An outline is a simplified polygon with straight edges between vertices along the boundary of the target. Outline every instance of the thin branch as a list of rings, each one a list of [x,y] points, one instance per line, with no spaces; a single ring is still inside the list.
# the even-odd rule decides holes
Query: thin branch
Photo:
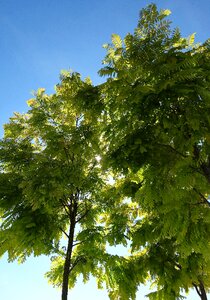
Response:
[[[94,161],[94,162],[90,168],[89,171],[92,171],[95,167],[97,165],[97,161]]]
[[[126,234],[122,235],[127,239],[130,240],[130,239]]]
[[[157,145],[169,148],[171,150],[177,154],[183,157],[183,158],[187,158],[188,156],[180,152],[174,148],[170,145],[166,144],[157,143]]]
[[[60,201],[66,212],[69,217],[71,217],[70,211],[66,208],[68,207],[62,200],[61,198]]]
[[[74,268],[75,268],[79,261],[75,261],[74,264],[73,263],[69,270],[69,275]]]
[[[78,129],[79,125],[80,118],[76,116],[76,126]]]
[[[202,172],[203,170],[203,174],[206,178],[209,183],[210,183],[210,166],[205,163],[203,163],[200,165]]]
[[[202,204],[208,204],[209,208],[210,207],[210,203],[209,202],[202,193],[201,193],[195,188],[192,189],[201,197],[202,200],[203,198],[203,202],[199,203],[198,204],[204,203]]]
[[[75,223],[79,223],[84,217],[86,217],[90,210],[86,210],[86,212],[77,219]]]
[[[58,228],[65,234],[68,239],[69,239],[69,235],[60,227]]]
[[[200,153],[201,155],[201,150],[196,143],[193,148],[193,152],[194,158],[199,164],[200,169],[202,170],[201,174],[205,176],[205,177],[209,184],[210,182],[210,157],[208,156],[207,162],[202,161],[201,157]]]
[[[84,259],[83,257],[78,257],[80,258],[77,258],[70,268],[69,271],[70,274],[71,272],[74,268],[75,268],[78,263]]]
[[[194,158],[198,161],[200,158],[200,150],[197,144],[194,144],[193,148],[193,152]]]
[[[73,244],[73,248],[74,247],[85,242],[86,241],[88,240],[81,240],[83,241],[76,242]]]
[[[199,292],[198,286],[194,283],[191,284],[195,287],[196,291],[201,298],[202,295],[200,291]]]
[[[75,196],[76,196],[77,200],[80,200],[80,192],[79,188],[76,188],[77,192]]]

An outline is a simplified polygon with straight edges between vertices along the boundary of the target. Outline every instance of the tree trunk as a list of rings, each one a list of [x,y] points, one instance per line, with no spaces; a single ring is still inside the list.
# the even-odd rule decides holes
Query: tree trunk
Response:
[[[204,285],[203,285],[202,281],[199,281],[199,285],[194,284],[194,286],[197,292],[200,297],[201,300],[208,300],[207,297]]]
[[[73,248],[74,234],[76,223],[77,205],[77,203],[75,202],[71,204],[70,211],[70,217],[69,215],[70,221],[70,226],[68,238],[68,242],[66,255],[65,259],[63,275],[62,290],[62,300],[67,300],[68,298],[68,284],[70,272],[71,262],[72,252]]]
[[[200,292],[201,296],[200,296],[202,300],[207,300],[207,297],[205,289],[203,284],[200,280],[199,289],[200,287]]]

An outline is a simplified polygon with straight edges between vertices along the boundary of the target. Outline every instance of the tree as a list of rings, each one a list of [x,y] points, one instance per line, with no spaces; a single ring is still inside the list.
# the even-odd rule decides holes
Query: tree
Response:
[[[126,179],[130,178],[130,198],[139,205],[139,217],[130,229],[130,237],[132,241],[133,259],[140,258],[139,271],[144,268],[158,287],[158,291],[149,295],[150,299],[179,299],[181,291],[194,287],[202,300],[207,299],[206,292],[210,287],[209,276],[210,268],[209,252],[210,232],[209,226],[210,214],[209,206],[210,182],[210,121],[209,117],[210,109],[209,40],[201,45],[194,45],[194,34],[187,38],[182,38],[178,29],[172,30],[166,18],[170,13],[169,9],[160,11],[152,4],[141,11],[138,26],[133,34],[128,34],[123,41],[117,34],[112,36],[112,44],[106,45],[107,51],[104,68],[99,71],[101,75],[109,76],[107,82],[103,85],[101,94],[105,105],[104,112],[104,137],[106,154],[104,160],[104,166],[111,168]]]
[[[94,99],[98,91],[92,86],[89,80],[83,82],[77,73],[64,73],[61,78],[61,84],[57,85],[55,94],[51,95],[45,94],[44,89],[39,89],[34,99],[28,100],[29,110],[26,114],[15,113],[9,123],[5,125],[5,134],[0,143],[0,160],[1,164],[0,181],[0,206],[1,212],[0,251],[1,255],[7,251],[9,256],[9,260],[17,259],[22,262],[30,255],[53,254],[52,271],[47,274],[50,280],[55,284],[62,286],[62,300],[67,300],[68,287],[73,288],[78,275],[83,274],[84,280],[88,279],[89,273],[98,274],[98,264],[105,251],[105,242],[103,238],[103,228],[98,219],[101,209],[100,189],[104,186],[97,157],[99,153],[96,117],[88,115],[81,107],[82,97],[86,99],[86,106],[89,99],[88,94]]]

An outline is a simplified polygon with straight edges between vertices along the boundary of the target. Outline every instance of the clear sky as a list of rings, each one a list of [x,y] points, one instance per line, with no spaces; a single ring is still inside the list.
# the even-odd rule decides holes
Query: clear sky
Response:
[[[101,45],[110,41],[111,34],[116,33],[125,36],[127,32],[132,32],[136,26],[140,9],[151,2],[144,0],[59,0],[0,0],[0,64],[1,68],[0,91],[0,135],[2,135],[2,126],[15,111],[23,112],[27,110],[26,100],[31,97],[32,91],[44,86],[49,93],[53,92],[54,85],[59,82],[59,74],[62,69],[71,69],[80,73],[84,77],[90,76],[95,85],[103,80],[97,76],[97,72],[100,68],[105,52]],[[16,262],[8,264],[5,257],[0,262],[0,288],[1,292],[0,299],[5,300],[58,300],[61,292],[48,285],[43,275],[49,268],[49,259],[44,257],[34,259],[30,258],[25,264],[19,266]],[[194,32],[197,33],[197,41],[203,41],[210,37],[210,0],[174,0],[169,1],[163,0],[158,1],[152,0],[161,8],[169,8],[172,12],[173,25],[180,27],[183,35],[187,36]],[[78,285],[72,292],[71,299],[76,300],[88,299],[95,300],[104,300],[108,299],[105,292],[97,291],[93,281],[85,287],[78,280]],[[141,288],[136,300],[144,299],[145,290]],[[199,299],[197,295],[193,293],[187,299],[194,300]]]

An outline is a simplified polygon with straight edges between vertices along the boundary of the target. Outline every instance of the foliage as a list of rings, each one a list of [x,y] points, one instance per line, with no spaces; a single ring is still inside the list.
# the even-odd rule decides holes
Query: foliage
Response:
[[[109,76],[107,81],[102,87],[102,92],[105,108],[103,128],[104,149],[106,153],[103,163],[106,168],[110,168],[127,179],[140,176],[135,182],[141,185],[138,190],[134,189],[130,196],[137,203],[139,219],[130,228],[133,256],[143,252],[145,261],[144,266],[140,265],[138,269],[145,268],[151,279],[158,286],[158,292],[147,295],[151,299],[179,299],[182,288],[187,292],[190,287],[195,287],[200,297],[204,297],[201,292],[202,287],[209,288],[209,237],[210,203],[208,197],[210,193],[209,135],[210,129],[209,115],[210,111],[209,52],[209,40],[202,45],[194,45],[194,34],[187,38],[182,38],[178,29],[172,30],[169,22],[164,18],[170,14],[168,10],[159,12],[153,3],[141,11],[139,23],[133,35],[129,33],[123,41],[118,35],[112,35],[112,44],[106,45],[107,53],[104,63],[105,67],[99,72],[103,76]],[[132,192],[133,179],[129,185]]]
[[[39,89],[34,98],[28,101],[30,108],[28,112],[24,114],[15,113],[9,123],[5,125],[5,135],[1,141],[0,148],[1,171],[0,175],[1,189],[0,194],[2,223],[1,221],[0,250],[1,255],[7,251],[9,255],[9,260],[18,259],[23,262],[28,255],[57,254],[57,260],[62,260],[69,263],[67,274],[72,273],[69,282],[70,288],[74,285],[78,274],[88,272],[85,268],[79,268],[81,257],[89,256],[90,243],[93,250],[95,246],[95,258],[97,254],[96,248],[104,248],[104,241],[99,245],[99,241],[93,239],[96,235],[98,218],[100,211],[100,190],[104,184],[97,159],[99,153],[97,129],[95,117],[88,115],[79,103],[83,103],[84,98],[88,101],[87,92],[91,93],[93,97],[97,92],[89,81],[83,82],[77,73],[62,75],[61,84],[57,85],[55,95],[46,95],[43,89]],[[59,276],[63,277],[64,263],[61,267],[62,271]],[[83,246],[83,255],[77,250]],[[63,239],[63,234],[68,239],[66,244]],[[73,274],[73,270],[78,263],[77,269]],[[63,284],[64,277],[58,284]],[[80,94],[83,88],[83,99]],[[80,242],[84,245],[77,246]]]
[[[47,95],[43,89],[39,89],[34,98],[28,101],[30,108],[26,114],[16,113],[5,126],[5,136],[0,142],[0,209],[1,213],[0,254],[8,252],[10,260],[17,259],[24,261],[28,255],[53,254],[51,270],[46,274],[52,284],[73,288],[80,273],[85,283],[92,274],[97,280],[99,288],[106,287],[111,300],[134,300],[139,285],[149,281],[158,289],[147,296],[151,299],[182,299],[182,292],[194,287],[202,300],[206,299],[206,293],[210,288],[210,225],[210,184],[210,79],[209,40],[199,46],[194,43],[194,34],[186,38],[181,37],[179,29],[171,29],[168,19],[169,10],[158,11],[155,5],[151,4],[140,12],[139,23],[133,34],[128,34],[123,41],[117,34],[112,34],[112,43],[105,45],[107,54],[104,60],[104,66],[98,74],[109,77],[106,82],[94,87],[89,79],[82,81],[78,73],[63,73],[54,95]],[[107,245],[130,247],[132,252],[126,257],[108,254]]]

